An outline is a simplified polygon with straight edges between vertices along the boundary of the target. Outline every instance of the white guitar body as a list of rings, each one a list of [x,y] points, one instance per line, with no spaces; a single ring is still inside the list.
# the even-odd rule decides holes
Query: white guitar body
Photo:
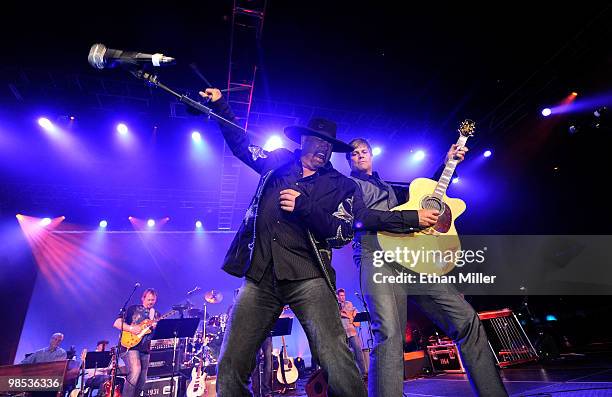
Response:
[[[201,397],[205,395],[206,391],[206,378],[207,374],[198,366],[193,368],[191,376],[191,380],[187,388],[186,393],[186,397]]]

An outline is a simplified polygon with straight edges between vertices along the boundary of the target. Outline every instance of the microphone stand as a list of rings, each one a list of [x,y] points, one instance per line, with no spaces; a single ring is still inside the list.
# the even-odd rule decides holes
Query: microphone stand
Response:
[[[116,374],[118,366],[118,358],[121,345],[121,339],[123,330],[123,326],[125,322],[126,309],[127,305],[131,299],[139,285],[140,284],[136,284],[133,289],[129,296],[123,305],[119,312],[119,315],[121,319],[121,325],[120,329],[114,357],[113,356],[115,370],[112,375],[111,380],[111,390],[110,397],[114,397],[115,386],[116,380]]]
[[[373,345],[373,335],[371,327],[371,318],[370,316],[370,321],[368,321],[368,331],[369,337],[367,341],[367,347],[371,349]],[[366,302],[362,295],[356,292],[356,296],[360,301],[365,310],[369,315],[369,310]]]
[[[158,87],[172,95],[180,101],[193,109],[206,115],[222,123],[242,131],[246,133],[247,131],[240,126],[212,112],[212,109],[192,99],[185,95],[181,95],[167,86],[160,82],[158,76],[149,72],[142,70],[130,70],[130,73],[137,78],[145,81],[151,85]]]

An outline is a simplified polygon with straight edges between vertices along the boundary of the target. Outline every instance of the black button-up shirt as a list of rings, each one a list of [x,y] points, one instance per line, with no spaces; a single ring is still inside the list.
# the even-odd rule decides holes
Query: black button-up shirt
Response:
[[[275,171],[268,181],[261,197],[257,214],[255,244],[251,266],[246,276],[254,281],[259,282],[267,269],[272,263],[276,280],[299,280],[323,277],[313,253],[313,249],[308,236],[306,227],[299,217],[293,213],[285,211],[280,208],[280,191],[287,189],[293,189],[302,193],[308,195],[313,188],[318,176],[326,171],[325,167],[308,177],[303,177],[303,171],[300,159],[300,151],[296,151],[295,160]],[[296,208],[299,204],[300,196],[296,200]]]

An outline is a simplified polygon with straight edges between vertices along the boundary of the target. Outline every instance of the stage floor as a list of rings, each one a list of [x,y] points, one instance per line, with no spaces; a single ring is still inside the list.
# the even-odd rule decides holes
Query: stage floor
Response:
[[[544,397],[587,396],[591,397],[612,396],[612,352],[609,357],[604,355],[590,356],[570,355],[551,362],[524,365],[514,368],[507,368],[502,371],[502,375],[505,386],[511,396],[535,396]],[[404,395],[412,397],[446,397],[473,396],[467,377],[461,374],[443,374],[435,376],[404,381]],[[298,396],[306,396],[304,389],[306,380],[300,380],[296,391],[286,393],[285,395]]]

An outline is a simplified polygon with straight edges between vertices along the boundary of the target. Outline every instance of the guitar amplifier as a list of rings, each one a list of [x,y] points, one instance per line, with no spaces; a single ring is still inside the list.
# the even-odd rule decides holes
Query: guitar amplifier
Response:
[[[431,361],[432,367],[434,372],[459,373],[465,373],[465,372],[456,344],[452,343],[448,344],[444,344],[431,346],[427,346],[427,350]]]
[[[150,344],[150,350],[161,350],[172,349],[174,345],[174,341],[173,337],[168,339],[162,339],[152,340]],[[180,338],[177,343],[177,350],[184,349],[186,341],[185,338]]]
[[[148,372],[148,377],[169,377],[172,375],[173,349],[167,349],[163,350],[150,350],[150,358]],[[176,369],[175,367],[176,375],[183,368],[184,350],[177,350],[176,353]]]
[[[140,395],[142,397],[175,397],[183,395],[185,389],[184,385],[184,381],[180,381],[182,377],[176,376],[171,379],[170,377],[147,380]],[[174,383],[174,388],[172,396],[171,394],[171,384],[172,380]]]

